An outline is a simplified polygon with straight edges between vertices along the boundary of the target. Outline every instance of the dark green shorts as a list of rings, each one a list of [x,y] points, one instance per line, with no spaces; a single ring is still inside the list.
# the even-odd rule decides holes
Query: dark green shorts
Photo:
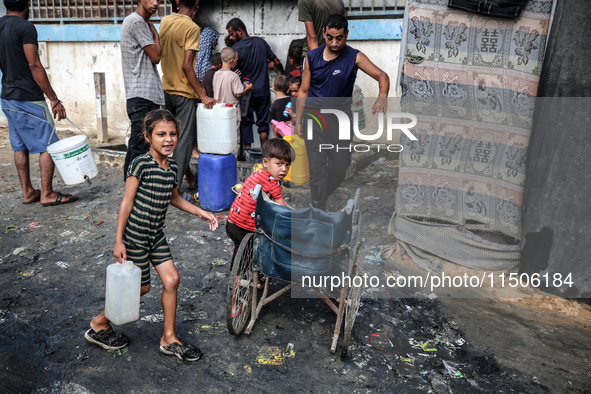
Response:
[[[145,244],[139,245],[127,239],[125,236],[123,241],[126,248],[127,255],[127,259],[131,261],[142,270],[141,286],[145,286],[150,284],[150,261],[154,267],[155,267],[169,260],[172,260],[172,255],[164,233],[160,232],[155,239],[153,245]]]

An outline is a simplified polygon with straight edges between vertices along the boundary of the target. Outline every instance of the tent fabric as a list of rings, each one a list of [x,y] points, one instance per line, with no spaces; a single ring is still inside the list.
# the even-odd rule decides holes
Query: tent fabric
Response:
[[[392,230],[398,239],[444,259],[473,268],[486,269],[511,269],[520,264],[518,246],[522,236],[521,218],[525,175],[525,161],[533,119],[535,97],[537,93],[552,6],[552,0],[531,0],[520,18],[512,19],[484,16],[447,7],[447,0],[409,0],[401,80],[402,92],[402,111],[417,115],[418,124],[412,129],[417,140],[413,141],[405,136],[401,142],[404,148],[400,160],[399,184],[396,195],[396,211],[392,220]],[[483,234],[489,234],[501,239],[502,243],[490,242]],[[460,249],[448,254],[450,242]]]

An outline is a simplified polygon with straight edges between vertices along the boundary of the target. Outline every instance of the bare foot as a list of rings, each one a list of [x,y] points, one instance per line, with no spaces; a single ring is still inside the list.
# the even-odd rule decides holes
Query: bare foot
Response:
[[[184,345],[184,343],[175,335],[168,337],[162,336],[160,342],[161,346],[167,346],[171,344],[172,343],[176,342],[182,345]]]

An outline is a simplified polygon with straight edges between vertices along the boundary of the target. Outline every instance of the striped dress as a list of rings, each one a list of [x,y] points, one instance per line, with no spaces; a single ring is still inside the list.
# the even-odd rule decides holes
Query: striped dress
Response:
[[[139,181],[139,185],[132,210],[124,232],[124,239],[132,242],[137,245],[146,245],[153,246],[154,241],[161,237],[165,221],[166,212],[170,202],[173,189],[177,186],[177,174],[178,170],[176,162],[169,157],[169,170],[162,169],[149,152],[135,158],[130,167],[128,175],[136,177]]]

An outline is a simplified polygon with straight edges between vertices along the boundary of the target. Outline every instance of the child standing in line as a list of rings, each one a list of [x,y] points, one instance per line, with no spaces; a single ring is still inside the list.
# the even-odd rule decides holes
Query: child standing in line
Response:
[[[163,231],[165,215],[169,204],[200,217],[208,223],[211,230],[215,231],[218,225],[216,218],[211,214],[189,203],[181,197],[178,190],[176,161],[169,157],[173,152],[178,142],[178,132],[181,123],[168,111],[158,109],[148,113],[144,121],[144,136],[150,147],[150,151],[134,159],[129,169],[125,187],[125,194],[118,214],[115,246],[113,252],[118,263],[130,259],[142,270],[141,295],[146,294],[150,289],[150,261],[163,282],[162,302],[164,319],[164,328],[160,343],[160,352],[189,361],[197,361],[201,356],[201,352],[198,348],[183,341],[177,337],[175,330],[176,307],[179,276]],[[114,332],[109,321],[103,312],[90,322],[91,328],[84,334],[87,341],[108,350],[124,348],[129,342],[128,336]]]
[[[215,53],[212,58],[211,68],[203,74],[203,80],[202,84],[206,91],[208,97],[214,97],[213,84],[213,78],[215,74],[222,66],[221,53]]]
[[[281,138],[273,138],[268,140],[262,145],[263,169],[255,172],[247,178],[244,182],[240,192],[235,199],[231,207],[226,226],[226,233],[231,238],[235,245],[232,260],[233,265],[237,250],[244,237],[255,230],[255,218],[256,200],[252,200],[252,193],[257,184],[261,184],[263,192],[267,193],[271,199],[281,205],[286,206],[280,185],[280,181],[287,175],[292,159],[295,155],[289,143]]]
[[[291,102],[291,98],[288,94],[289,86],[289,78],[283,75],[280,75],[275,78],[273,85],[273,89],[275,93],[277,98],[272,104],[270,108],[268,117],[267,121],[275,120],[279,122],[288,122],[292,119],[290,115],[285,116],[285,112],[287,104]],[[275,126],[271,125],[273,131],[276,136]]]
[[[300,90],[302,80],[301,77],[293,77],[289,82],[289,93],[291,97],[296,98],[297,98],[299,90]]]
[[[290,72],[289,71],[288,77],[292,78],[293,77],[301,77],[302,73],[301,72],[301,68],[303,48],[300,46],[294,46],[289,48],[288,56],[290,64],[295,68]]]
[[[253,85],[249,82],[245,82],[244,87],[238,74],[234,71],[238,61],[238,52],[230,47],[222,48],[221,56],[222,64],[221,69],[216,72],[213,77],[213,83],[214,99],[221,103],[230,103],[236,105],[237,121],[237,140],[240,141],[240,125],[241,117],[240,98],[253,89]]]
[[[288,94],[292,99],[292,107],[287,109],[289,116],[293,118],[296,112],[296,105],[297,101],[298,93],[300,89],[302,80],[301,77],[293,77],[289,82],[289,90]]]

